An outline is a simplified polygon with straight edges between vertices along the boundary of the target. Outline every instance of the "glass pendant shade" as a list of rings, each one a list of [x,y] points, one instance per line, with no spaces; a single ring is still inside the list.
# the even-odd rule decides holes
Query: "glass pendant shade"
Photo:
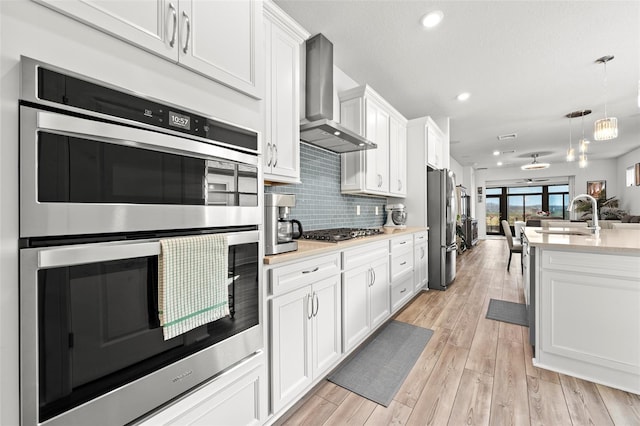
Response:
[[[582,153],[586,153],[588,150],[588,144],[590,143],[589,141],[585,139],[581,139],[579,142],[579,152]]]
[[[594,125],[594,139],[600,141],[615,139],[618,135],[617,118],[613,117],[608,117],[596,121]]]
[[[572,162],[575,161],[575,149],[573,148],[569,148],[567,151],[566,161],[568,162]]]
[[[588,163],[587,159],[587,155],[583,153],[583,154],[580,155],[579,162],[579,167],[582,168],[586,168]]]

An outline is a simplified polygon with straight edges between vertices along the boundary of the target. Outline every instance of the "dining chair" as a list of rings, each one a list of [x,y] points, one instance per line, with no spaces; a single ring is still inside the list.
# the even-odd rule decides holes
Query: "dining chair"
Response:
[[[509,250],[509,257],[508,261],[507,270],[509,270],[513,252],[514,253],[520,253],[522,258],[522,245],[520,241],[514,241],[510,226],[506,220],[502,220],[501,222],[505,235]]]

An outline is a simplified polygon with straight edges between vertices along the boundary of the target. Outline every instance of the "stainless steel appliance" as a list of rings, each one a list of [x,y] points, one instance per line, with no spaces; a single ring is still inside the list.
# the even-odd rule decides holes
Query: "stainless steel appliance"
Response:
[[[202,383],[263,348],[260,281],[262,258],[259,239],[261,218],[261,161],[258,156],[259,135],[255,132],[93,80],[62,69],[22,57],[22,94],[20,106],[20,387],[21,424],[67,425],[72,424],[112,425],[128,423]],[[158,263],[161,238],[224,233],[228,242],[229,300],[231,315],[164,342],[158,316]]]
[[[320,33],[306,40],[306,82],[305,103],[306,119],[300,126],[300,140],[337,153],[351,152],[377,148],[377,145],[333,120],[333,44]]]
[[[303,236],[303,229],[301,223],[297,220],[293,219],[289,219],[290,208],[295,206],[295,195],[291,194],[266,193],[265,198],[265,255],[271,255],[278,254],[297,250],[298,245],[297,241],[292,241]],[[298,232],[294,233],[294,224],[298,226]]]
[[[332,228],[330,229],[325,229],[309,231],[305,232],[302,236],[306,239],[336,243],[342,241],[358,238],[373,236],[383,234],[384,230],[380,228]]]
[[[387,221],[384,226],[386,227],[399,228],[406,228],[407,213],[403,204],[392,204],[386,206],[387,216]]]
[[[438,170],[430,169],[427,174],[427,209],[429,232],[429,277],[428,288],[433,289],[444,290],[454,281],[456,274],[456,203],[455,174],[449,170]]]

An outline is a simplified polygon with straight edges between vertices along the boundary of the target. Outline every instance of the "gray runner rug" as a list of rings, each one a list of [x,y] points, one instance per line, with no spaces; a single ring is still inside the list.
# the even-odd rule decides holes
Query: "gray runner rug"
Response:
[[[348,361],[328,377],[328,380],[338,385],[386,407],[389,405],[422,352],[433,334],[432,330],[397,321],[391,321],[365,346],[361,349]]]
[[[486,318],[510,323],[518,325],[527,326],[529,325],[527,312],[525,304],[511,302],[494,299],[490,299],[488,310],[486,316]]]

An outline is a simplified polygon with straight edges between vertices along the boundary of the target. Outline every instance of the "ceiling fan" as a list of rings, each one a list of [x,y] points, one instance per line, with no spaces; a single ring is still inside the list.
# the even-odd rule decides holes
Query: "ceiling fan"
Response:
[[[547,178],[539,178],[535,179],[531,178],[527,178],[520,181],[518,181],[518,183],[522,183],[531,184],[541,182],[545,182],[550,180]]]

